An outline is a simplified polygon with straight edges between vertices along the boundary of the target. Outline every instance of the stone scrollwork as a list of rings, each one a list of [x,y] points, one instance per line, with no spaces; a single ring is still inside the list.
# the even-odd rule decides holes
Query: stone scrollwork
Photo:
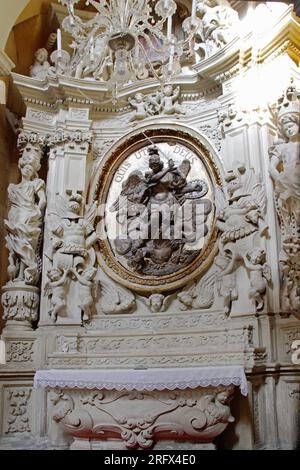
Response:
[[[24,362],[33,362],[34,346],[34,341],[8,341],[7,344],[7,349],[6,356],[8,361],[11,362],[21,363]]]
[[[276,115],[279,132],[279,139],[274,145],[269,148],[270,162],[270,173],[274,186],[274,199],[281,230],[281,243],[280,262],[282,274],[282,311],[288,313],[293,313],[299,317],[300,303],[300,186],[300,134],[299,130],[300,114],[300,95],[292,83],[285,92],[279,101]]]
[[[22,321],[35,321],[37,317],[37,312],[39,301],[39,291],[37,287],[39,281],[41,269],[41,260],[39,255],[41,240],[44,212],[46,204],[45,185],[44,181],[37,176],[41,166],[41,161],[44,139],[33,133],[29,134],[21,132],[19,136],[18,144],[21,155],[18,165],[21,175],[21,182],[17,184],[10,184],[8,191],[8,198],[11,205],[5,225],[7,233],[6,238],[6,243],[9,253],[8,275],[9,281],[3,289],[2,303],[4,308],[4,319]]]
[[[229,404],[234,394],[234,386],[221,386],[214,388],[205,388],[192,391],[166,391],[162,393],[101,391],[95,390],[90,391],[82,390],[78,393],[71,390],[66,393],[59,390],[49,392],[49,398],[52,403],[52,418],[57,423],[69,434],[76,439],[83,437],[87,434],[97,440],[103,440],[117,439],[128,449],[152,449],[159,440],[191,440],[195,442],[210,442],[224,430],[234,419],[231,414]]]
[[[27,433],[31,432],[30,413],[28,408],[30,403],[31,397],[31,389],[25,388],[17,388],[13,389],[8,389],[7,394],[7,399],[8,407],[6,421],[5,434],[11,435]]]

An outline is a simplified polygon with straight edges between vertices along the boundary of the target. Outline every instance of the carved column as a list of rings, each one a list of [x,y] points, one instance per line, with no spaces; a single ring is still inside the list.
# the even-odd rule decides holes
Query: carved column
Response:
[[[8,197],[10,204],[10,209],[5,223],[6,231],[6,244],[9,253],[8,282],[2,289],[2,303],[4,310],[4,318],[7,322],[6,328],[21,326],[22,330],[31,328],[32,323],[38,320],[39,294],[39,288],[41,269],[41,260],[40,255],[43,235],[42,231],[43,227],[44,210],[46,205],[45,184],[38,176],[41,164],[45,139],[34,133],[23,133],[19,135],[18,146],[20,151],[19,168],[21,175],[21,182],[17,184],[11,184],[8,189]]]

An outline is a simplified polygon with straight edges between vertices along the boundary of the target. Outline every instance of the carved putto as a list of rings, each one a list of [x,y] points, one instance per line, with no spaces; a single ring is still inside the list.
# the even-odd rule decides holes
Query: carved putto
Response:
[[[274,195],[275,205],[280,225],[281,233],[281,243],[280,262],[282,274],[282,308],[284,312],[292,312],[299,316],[300,300],[300,220],[300,133],[299,129],[300,117],[300,95],[292,84],[291,84],[280,99],[278,103],[277,114],[279,137],[278,141],[269,149],[270,161],[270,174],[274,184]]]
[[[144,118],[160,115],[176,115],[185,114],[185,111],[178,101],[180,94],[180,89],[178,86],[174,88],[172,85],[165,85],[162,90],[147,96],[143,95],[143,93],[137,93],[134,98],[129,98],[130,105],[135,109],[135,113],[131,116],[131,121],[136,121],[146,119]]]
[[[122,185],[121,193],[110,209],[112,213],[116,213],[116,219],[123,228],[126,224],[127,231],[116,237],[114,243],[116,251],[121,257],[127,261],[129,267],[135,272],[146,275],[164,275],[172,273],[186,266],[199,255],[199,250],[189,250],[189,245],[195,243],[198,236],[204,236],[208,233],[207,219],[212,210],[212,202],[203,196],[208,195],[209,187],[207,182],[199,179],[186,181],[191,170],[191,162],[186,159],[177,165],[170,157],[166,165],[157,146],[150,146],[149,150],[148,171],[136,170],[131,172]],[[195,232],[196,224],[199,232]]]
[[[35,56],[35,61],[33,65],[31,66],[30,71],[30,76],[39,80],[44,80],[48,75],[49,70],[50,68],[50,64],[48,61],[48,56],[49,56],[48,52],[45,48],[41,48],[36,51]]]

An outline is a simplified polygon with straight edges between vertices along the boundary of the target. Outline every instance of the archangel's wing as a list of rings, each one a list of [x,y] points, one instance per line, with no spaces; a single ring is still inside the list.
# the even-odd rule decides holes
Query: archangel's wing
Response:
[[[127,200],[130,200],[131,196],[135,194],[137,195],[140,190],[142,193],[146,191],[147,187],[142,171],[133,171],[128,177],[125,181],[122,186],[122,190],[119,197],[113,204],[110,209],[111,212],[115,212],[120,210],[127,202]],[[144,194],[141,194],[141,198],[142,196]]]
[[[163,311],[166,311],[169,307],[174,299],[176,298],[176,294],[174,294],[166,296],[163,302]]]
[[[223,190],[220,186],[217,186],[215,189],[215,201],[217,214],[218,214],[224,211],[228,206],[228,201],[225,194]]]
[[[135,307],[135,296],[128,290],[109,283],[101,281],[101,286],[101,303],[100,303],[102,311],[106,314],[128,313],[130,311]]]
[[[262,183],[258,180],[256,184],[254,186],[252,192],[253,199],[254,199],[262,214],[264,214],[266,209],[266,196],[264,187]]]
[[[53,209],[50,208],[48,215],[47,222],[49,225],[50,230],[54,233],[56,233],[58,229],[58,228],[61,224],[61,220],[65,217],[67,209],[66,201],[64,197],[60,195],[57,195],[55,201],[55,205]],[[59,236],[58,233],[55,235]]]
[[[251,169],[247,170],[246,177],[244,181],[245,194],[251,195],[251,199],[255,202],[261,213],[264,213],[266,208],[266,197],[264,187],[259,176],[255,172],[253,168],[249,168]]]
[[[185,178],[187,177],[191,169],[191,164],[189,160],[185,159],[186,160],[183,160],[179,167],[180,174]]]
[[[50,282],[46,282],[45,286],[44,287],[44,296],[49,297],[50,297],[50,296],[52,293],[51,285]]]
[[[209,308],[213,305],[214,299],[214,287],[216,280],[217,274],[215,270],[212,273],[204,276],[196,286],[195,286],[193,294],[194,299],[193,306],[196,308]]]
[[[95,202],[89,206],[86,206],[86,211],[84,217],[85,220],[88,221],[89,225],[94,226],[94,224],[97,214],[98,204]]]

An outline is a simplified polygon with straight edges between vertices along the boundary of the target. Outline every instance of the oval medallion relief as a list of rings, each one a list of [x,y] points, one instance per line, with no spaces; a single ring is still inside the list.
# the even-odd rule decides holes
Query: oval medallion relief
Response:
[[[142,293],[171,291],[179,288],[207,269],[214,256],[216,240],[214,189],[216,185],[220,185],[220,176],[212,155],[195,135],[177,128],[152,128],[136,134],[125,140],[107,157],[100,170],[96,197],[105,209],[99,227],[102,234],[98,254],[98,261],[102,269],[119,283],[131,289]]]

